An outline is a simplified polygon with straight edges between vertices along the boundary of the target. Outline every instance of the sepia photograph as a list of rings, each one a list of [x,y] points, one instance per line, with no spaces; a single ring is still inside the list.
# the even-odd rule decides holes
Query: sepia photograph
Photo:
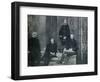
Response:
[[[88,29],[88,18],[86,17],[81,17],[65,16],[61,16],[37,15],[27,15],[28,31],[28,55],[27,53],[28,59],[28,66],[45,66],[62,65],[71,65],[84,64],[88,64],[88,35],[87,37]]]

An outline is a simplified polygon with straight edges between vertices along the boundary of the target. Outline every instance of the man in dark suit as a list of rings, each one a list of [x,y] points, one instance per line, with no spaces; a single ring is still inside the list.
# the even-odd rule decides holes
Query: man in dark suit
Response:
[[[67,44],[70,37],[70,32],[69,25],[65,23],[67,23],[66,19],[65,18],[64,20],[64,24],[62,25],[61,26],[59,33],[59,37],[62,45],[64,46],[67,40]]]
[[[71,33],[70,38],[68,41],[70,42],[67,43],[66,41],[65,47],[64,47],[62,56],[60,62],[61,63],[65,62],[64,59],[68,61],[70,56],[75,55],[77,55],[78,47],[76,40],[74,39],[74,35],[72,34]]]
[[[57,45],[53,38],[51,38],[49,43],[47,44],[46,49],[44,56],[44,63],[45,65],[49,65],[49,63],[52,57],[56,57],[57,49]]]
[[[32,36],[33,37],[29,38],[28,43],[28,53],[29,51],[28,58],[29,56],[28,61],[28,66],[38,66],[40,63],[40,55],[41,57],[40,52],[40,44],[39,40],[37,36],[37,32],[33,32],[32,35]]]
[[[74,39],[74,35],[72,33],[70,36],[70,47],[69,48],[76,52],[78,50],[78,46],[76,40]],[[66,46],[67,46],[67,45],[66,44]]]

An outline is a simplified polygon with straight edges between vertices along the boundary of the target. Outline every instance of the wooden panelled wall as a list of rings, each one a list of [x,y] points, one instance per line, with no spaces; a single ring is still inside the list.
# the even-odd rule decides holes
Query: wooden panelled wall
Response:
[[[31,35],[31,33],[35,31],[38,32],[38,37],[40,41],[41,46],[41,50],[44,50],[42,49],[46,48],[46,44],[47,44],[49,39],[53,37],[56,40],[58,47],[59,50],[61,46],[59,38],[59,31],[61,27],[61,26],[64,22],[65,17],[67,21],[67,23],[69,26],[71,33],[75,35],[74,36],[77,42],[79,50],[78,49],[77,60],[77,64],[85,64],[89,62],[87,62],[88,56],[88,49],[87,51],[88,47],[87,45],[88,45],[87,39],[88,40],[87,36],[88,30],[88,18],[86,17],[72,17],[56,16],[46,16],[32,15],[28,15],[28,27],[29,35]]]

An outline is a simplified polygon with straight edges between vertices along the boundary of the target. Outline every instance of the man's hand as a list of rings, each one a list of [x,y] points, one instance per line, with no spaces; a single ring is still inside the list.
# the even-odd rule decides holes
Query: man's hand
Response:
[[[72,47],[71,49],[70,47],[69,51],[73,51]]]
[[[67,51],[70,52],[74,52],[72,48],[71,48]]]
[[[72,48],[68,49],[68,51],[65,47],[63,51],[64,52],[74,52]]]
[[[68,50],[65,48],[64,47],[63,52],[66,52]]]
[[[63,39],[66,39],[68,37],[64,36]]]
[[[55,55],[55,53],[51,52],[50,53],[51,55]]]

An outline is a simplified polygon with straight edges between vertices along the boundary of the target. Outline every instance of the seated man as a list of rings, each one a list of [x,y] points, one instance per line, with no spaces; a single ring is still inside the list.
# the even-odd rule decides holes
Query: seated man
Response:
[[[48,65],[51,59],[51,57],[55,57],[56,55],[57,49],[57,45],[53,38],[51,38],[49,43],[47,44],[44,56],[44,64],[47,65]]]
[[[60,63],[64,62],[64,58],[65,60],[68,60],[69,58],[67,58],[75,54],[77,54],[78,46],[77,46],[76,40],[74,39],[74,35],[73,34],[70,35],[70,38],[68,43],[66,42],[65,48],[63,49],[63,54],[62,54],[62,57]],[[66,57],[67,56],[67,57]],[[66,58],[66,59],[65,59]]]
[[[73,50],[71,51],[77,52],[78,48],[78,46],[76,40],[74,39],[74,35],[72,34],[70,35],[69,46],[69,50]],[[67,45],[66,44],[66,46],[67,46]]]

